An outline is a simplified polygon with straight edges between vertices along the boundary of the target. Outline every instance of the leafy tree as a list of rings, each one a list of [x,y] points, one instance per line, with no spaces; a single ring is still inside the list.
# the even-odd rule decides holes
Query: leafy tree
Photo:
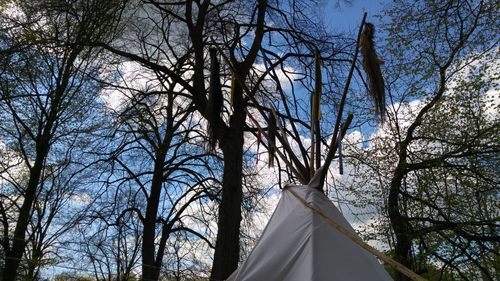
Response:
[[[93,278],[86,276],[77,275],[72,273],[62,273],[55,276],[54,281],[90,281],[94,280]]]
[[[384,12],[390,19],[386,26],[388,34],[384,57],[390,103],[388,119],[373,135],[369,147],[357,147],[352,152],[353,161],[361,165],[357,167],[358,178],[353,178],[353,192],[360,202],[375,204],[388,216],[389,220],[383,218],[374,226],[382,236],[386,236],[397,260],[417,272],[429,276],[436,266],[441,267],[441,277],[469,280],[493,280],[497,274],[498,250],[495,246],[499,241],[498,208],[498,163],[500,122],[495,91],[498,87],[498,40],[494,34],[498,33],[494,3],[486,1],[397,1]],[[407,280],[401,274],[396,273],[396,280]],[[359,187],[367,184],[369,189]],[[391,225],[391,232],[386,228]]]

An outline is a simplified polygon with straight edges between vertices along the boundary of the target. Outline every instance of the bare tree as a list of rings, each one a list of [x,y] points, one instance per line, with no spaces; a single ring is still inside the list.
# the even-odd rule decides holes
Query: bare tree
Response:
[[[71,143],[74,139],[86,126],[84,117],[80,111],[95,101],[98,85],[88,80],[88,74],[95,74],[97,67],[93,60],[97,56],[92,48],[84,47],[83,42],[95,40],[109,35],[115,20],[113,13],[117,7],[115,3],[87,2],[61,7],[52,2],[11,2],[14,11],[5,11],[2,15],[2,23],[8,35],[2,43],[2,59],[9,64],[4,65],[1,78],[2,88],[0,103],[2,115],[1,138],[7,150],[15,151],[16,166],[12,166],[10,160],[2,161],[6,165],[2,172],[2,177],[18,197],[10,200],[11,206],[2,205],[3,249],[6,254],[2,280],[14,280],[27,245],[26,236],[33,217],[33,206],[41,206],[37,196],[41,194],[42,184],[54,171],[50,167],[71,159],[59,158],[55,153],[61,147]],[[20,171],[25,171],[26,181],[22,183],[16,174]],[[11,215],[15,216],[15,220],[8,220]],[[37,207],[34,211],[44,210]]]
[[[172,235],[178,232],[188,233],[190,238],[210,243],[205,234],[189,226],[183,219],[192,203],[204,207],[204,200],[213,200],[218,182],[212,174],[216,169],[211,163],[211,156],[203,149],[204,137],[199,131],[202,127],[191,103],[178,89],[178,83],[163,78],[161,73],[149,72],[142,67],[135,72],[129,71],[127,78],[118,82],[113,89],[123,100],[122,105],[115,109],[114,142],[117,146],[110,152],[109,163],[109,171],[105,173],[103,194],[96,204],[91,217],[112,237],[120,236],[120,231],[137,224],[140,236],[131,237],[134,243],[117,249],[122,251],[113,253],[116,247],[111,240],[106,244],[100,244],[107,239],[96,232],[97,244],[107,248],[91,247],[98,252],[107,252],[105,256],[113,255],[118,260],[129,260],[129,265],[124,268],[130,271],[133,259],[120,256],[130,252],[140,251],[140,255],[143,280],[159,280],[166,250]],[[119,268],[106,268],[102,270],[114,278],[126,278]],[[186,66],[179,60],[175,68],[180,75]],[[109,266],[105,259],[96,261]],[[142,78],[130,78],[138,73]],[[116,262],[116,267],[122,267],[121,262]]]
[[[192,73],[188,80],[160,61],[157,56],[151,57],[148,52],[141,55],[128,52],[109,45],[103,46],[108,50],[138,62],[161,74],[179,85],[191,99],[196,110],[209,120],[210,124],[214,129],[213,137],[217,140],[224,156],[224,169],[222,199],[220,209],[218,229],[219,233],[216,245],[216,252],[214,260],[213,278],[222,279],[228,276],[237,266],[239,249],[238,237],[241,217],[240,210],[242,198],[242,177],[243,137],[246,115],[246,102],[243,96],[243,90],[241,86],[235,85],[233,92],[233,105],[234,109],[227,124],[220,116],[213,120],[209,118],[207,102],[207,93],[205,81],[205,62],[206,46],[211,44],[210,34],[216,34],[211,29],[209,23],[216,19],[218,12],[235,11],[238,7],[238,3],[214,4],[209,1],[199,2],[188,1],[180,4],[166,4],[152,1],[146,7],[150,15],[156,13],[156,16],[149,18],[151,28],[150,32],[154,32],[154,39],[142,37],[141,42],[147,50],[155,52],[162,50],[159,54],[162,59],[189,59]],[[256,26],[256,35],[249,51],[239,60],[233,49],[232,59],[238,76],[243,77],[247,76],[257,55],[263,35],[264,17],[266,9],[266,1],[261,1],[252,9],[258,14],[255,21],[250,17],[248,32],[252,26]],[[173,40],[177,39],[170,34],[178,34],[180,29],[187,33],[188,45],[184,44],[185,48],[180,48]],[[143,256],[147,264],[153,264],[151,253]],[[146,215],[148,221],[155,220],[152,208]],[[235,41],[241,40],[244,36],[238,36]],[[176,63],[169,62],[170,66],[175,67]],[[150,230],[145,229],[146,234],[150,234]],[[234,7],[229,10],[225,7]]]
[[[247,129],[247,115],[253,103],[257,102],[264,78],[271,74],[269,70],[262,72],[255,71],[258,66],[259,52],[264,51],[267,58],[268,68],[273,69],[284,65],[285,59],[291,57],[314,57],[313,50],[323,41],[325,50],[332,46],[325,34],[307,34],[314,26],[317,30],[319,25],[314,25],[305,3],[290,3],[289,9],[283,4],[260,1],[254,4],[238,1],[232,1],[220,3],[190,1],[175,3],[168,3],[149,1],[136,13],[146,15],[130,27],[130,31],[138,40],[128,38],[111,44],[94,43],[116,54],[139,63],[184,88],[181,94],[192,99],[194,109],[209,121],[211,144],[217,143],[223,156],[224,168],[216,245],[212,275],[212,279],[223,279],[236,269],[239,255],[239,235],[241,218],[243,154],[244,134]],[[290,52],[282,58],[274,52],[282,43],[294,45],[286,51]],[[186,72],[179,73],[175,68],[179,60],[186,62]],[[272,42],[267,50],[263,49],[263,39],[266,33]],[[266,25],[266,14],[273,17],[276,26]],[[206,60],[209,48],[213,48],[209,65]],[[209,80],[206,75],[207,65],[211,67]],[[234,78],[227,88],[230,77]],[[254,80],[255,84],[247,82]]]

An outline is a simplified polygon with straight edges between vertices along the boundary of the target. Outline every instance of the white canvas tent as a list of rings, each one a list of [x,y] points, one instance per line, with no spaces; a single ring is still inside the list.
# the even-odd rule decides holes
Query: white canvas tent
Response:
[[[315,188],[310,187],[311,183],[307,186],[296,186],[290,185],[284,189],[280,200],[260,239],[246,261],[226,280],[231,281],[282,281],[363,281],[370,280],[374,281],[393,280],[374,256],[347,237],[328,224],[326,220],[306,206],[296,196],[300,197],[308,204],[321,212],[350,232],[355,234],[353,229],[339,211],[327,197]]]

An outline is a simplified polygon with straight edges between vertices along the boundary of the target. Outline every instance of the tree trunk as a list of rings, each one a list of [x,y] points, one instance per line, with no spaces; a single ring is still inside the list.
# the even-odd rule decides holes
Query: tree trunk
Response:
[[[411,265],[410,254],[412,237],[411,236],[409,224],[405,216],[402,215],[399,208],[399,196],[403,179],[406,174],[406,148],[405,146],[399,156],[400,159],[396,168],[391,182],[388,200],[388,210],[391,226],[394,231],[396,239],[395,244],[395,260],[407,267],[411,269]],[[398,271],[396,271],[396,277],[395,281],[406,281],[410,279]]]
[[[255,38],[249,50],[246,58],[243,62],[233,64],[235,75],[239,80],[234,86],[233,91],[233,114],[230,118],[229,125],[218,139],[224,156],[224,171],[222,189],[222,196],[221,203],[219,207],[218,226],[218,231],[216,241],[214,258],[210,280],[225,280],[233,271],[237,269],[239,258],[239,234],[241,219],[241,206],[243,194],[242,190],[244,129],[246,118],[246,111],[247,105],[243,93],[243,86],[239,83],[245,83],[245,79],[254,63],[261,45],[264,33],[264,23],[267,4],[267,0],[258,0],[258,11],[257,21],[255,29]]]
[[[30,174],[27,188],[25,192],[24,200],[21,207],[14,232],[12,247],[6,254],[5,264],[2,281],[13,281],[16,279],[17,273],[26,245],[25,236],[31,217],[31,210],[36,196],[44,161],[48,153],[49,148],[48,141],[48,137],[44,138],[42,137],[37,140],[37,150],[35,162],[33,166],[30,170]]]
[[[235,112],[231,119],[230,127],[225,138],[221,146],[224,154],[224,170],[221,203],[219,207],[218,225],[218,229],[213,266],[211,273],[211,280],[225,280],[233,271],[237,269],[239,258],[239,234],[241,218],[242,186],[242,179],[243,173],[242,169],[243,153],[243,126],[246,115],[242,109],[241,112]]]
[[[32,260],[28,261],[27,270],[27,275],[26,275],[28,280],[39,280],[39,270],[41,266],[41,263],[43,255],[42,251],[37,247],[37,249],[34,249],[32,255]]]
[[[146,212],[143,224],[143,234],[142,257],[142,280],[147,281],[155,281],[159,279],[160,267],[161,263],[155,262],[155,248],[156,226],[156,219],[160,198],[163,181],[163,171],[166,152],[161,149],[157,153],[151,186],[151,191],[147,201]]]

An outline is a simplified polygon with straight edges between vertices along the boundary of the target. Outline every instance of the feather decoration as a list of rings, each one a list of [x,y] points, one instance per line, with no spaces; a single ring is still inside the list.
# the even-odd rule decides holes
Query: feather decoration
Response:
[[[269,167],[270,167],[274,166],[274,162],[276,146],[277,123],[277,121],[276,114],[273,108],[271,108],[268,119],[268,141],[269,163]]]
[[[379,59],[375,50],[374,40],[374,35],[375,29],[373,24],[367,22],[365,25],[364,30],[361,36],[360,44],[362,56],[362,64],[367,76],[368,90],[370,96],[374,104],[376,113],[382,122],[384,121],[385,111],[385,104],[384,81],[380,66],[384,62]]]
[[[217,58],[217,52],[215,48],[210,48],[209,51],[211,63],[210,70],[210,75],[209,94],[207,108],[208,131],[209,143],[209,150],[213,151],[215,149],[217,141],[216,137],[216,133],[220,128],[220,116],[222,111],[223,103],[223,97],[221,88],[220,75],[220,66],[219,62]]]

